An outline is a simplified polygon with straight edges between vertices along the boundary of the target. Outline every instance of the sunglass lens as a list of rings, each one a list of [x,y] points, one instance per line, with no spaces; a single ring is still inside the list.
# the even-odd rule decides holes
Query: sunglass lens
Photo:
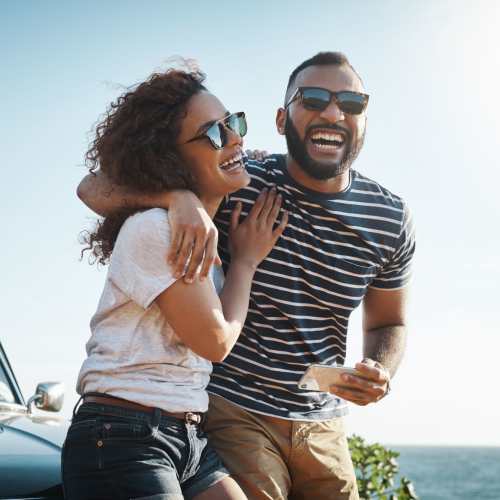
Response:
[[[212,144],[216,149],[220,149],[224,146],[225,138],[225,132],[223,124],[219,122],[212,125],[206,130],[205,134],[209,139]]]
[[[229,116],[227,124],[230,129],[241,137],[244,137],[247,132],[247,125],[244,113],[240,112],[241,113],[236,113]]]
[[[365,96],[357,93],[345,91],[346,92],[340,92],[336,94],[337,102],[340,109],[344,112],[350,114],[361,114],[366,106],[367,101]]]
[[[302,89],[302,99],[303,105],[306,109],[313,110],[324,110],[328,105],[330,101],[330,93],[326,89],[314,88]]]

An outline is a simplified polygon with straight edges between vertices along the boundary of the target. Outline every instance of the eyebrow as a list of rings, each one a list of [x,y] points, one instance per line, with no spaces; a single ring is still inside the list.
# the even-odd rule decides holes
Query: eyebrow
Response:
[[[232,114],[228,111],[226,111],[222,118],[215,120],[213,120],[206,122],[199,127],[196,132],[196,134],[200,134],[206,130],[213,124],[226,118]]]

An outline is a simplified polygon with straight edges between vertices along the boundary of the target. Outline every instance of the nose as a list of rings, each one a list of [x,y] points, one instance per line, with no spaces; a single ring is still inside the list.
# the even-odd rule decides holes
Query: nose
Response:
[[[339,108],[335,99],[332,99],[328,106],[321,112],[320,116],[327,120],[331,123],[335,123],[339,121],[343,121],[345,118],[345,116],[341,109]]]
[[[232,146],[236,145],[240,145],[240,147],[243,143],[243,137],[234,131],[229,127],[225,127],[225,129],[227,136],[227,145]]]

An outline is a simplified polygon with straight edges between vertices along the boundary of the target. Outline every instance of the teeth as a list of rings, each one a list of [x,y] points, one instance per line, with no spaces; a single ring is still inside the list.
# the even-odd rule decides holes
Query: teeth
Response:
[[[343,138],[341,134],[334,133],[318,132],[313,134],[311,137],[314,140],[321,140],[319,139],[330,141],[336,141],[341,143],[343,142]]]
[[[233,163],[239,162],[241,161],[243,157],[241,153],[239,153],[237,154],[223,163],[219,165],[220,168],[224,168],[232,164]]]

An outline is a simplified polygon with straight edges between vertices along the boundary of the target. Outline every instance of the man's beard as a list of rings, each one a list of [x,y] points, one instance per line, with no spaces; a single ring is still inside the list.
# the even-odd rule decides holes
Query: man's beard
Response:
[[[348,134],[346,140],[347,141],[346,148],[343,158],[339,161],[326,163],[315,161],[308,153],[304,141],[302,141],[287,111],[285,126],[285,136],[289,153],[302,170],[312,178],[319,180],[325,180],[333,178],[347,171],[358,155],[364,143],[365,131],[354,146],[352,143],[352,135],[346,129],[333,125],[320,127],[323,129],[328,128],[341,131]]]

